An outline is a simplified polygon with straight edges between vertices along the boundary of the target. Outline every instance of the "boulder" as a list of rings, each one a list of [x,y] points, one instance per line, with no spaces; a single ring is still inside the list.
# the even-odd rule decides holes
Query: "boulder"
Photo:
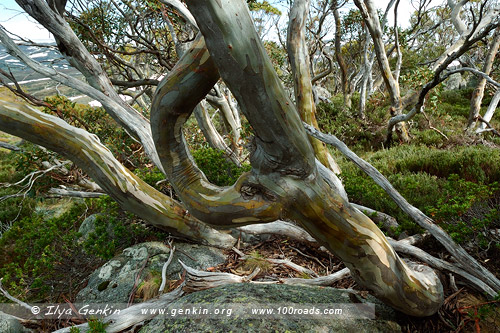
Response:
[[[466,87],[467,85],[467,80],[464,79],[461,73],[456,73],[451,75],[450,75],[448,79],[445,81],[444,86],[444,90],[453,90],[462,89]]]
[[[32,332],[32,331],[24,327],[19,321],[15,319],[11,319],[10,316],[6,315],[1,312],[0,313],[0,332],[5,333],[23,333]]]
[[[316,94],[318,99],[323,102],[330,102],[331,97],[332,97],[331,93],[325,88],[320,86],[314,86],[313,89],[314,89],[314,93]]]
[[[365,298],[359,296],[352,290],[301,286],[274,284],[253,284],[244,283],[227,285],[190,294],[179,299],[170,304],[168,309],[216,307],[224,308],[230,304],[235,308],[239,303],[250,309],[255,304],[256,308],[285,306],[295,310],[300,309],[302,304],[303,309],[313,309],[322,305],[365,303],[375,304],[375,319],[354,319],[339,315],[325,315],[315,319],[307,319],[297,315],[283,315],[270,318],[263,315],[259,316],[250,314],[233,316],[222,315],[218,317],[204,318],[200,316],[188,316],[171,318],[171,314],[156,317],[142,328],[140,333],[159,332],[359,332],[400,332],[401,328],[396,321],[397,312],[369,295]]]
[[[102,216],[104,217],[104,215],[98,214],[93,214],[85,218],[85,219],[80,226],[79,230],[78,231],[81,235],[80,239],[79,237],[79,242],[83,242],[88,239],[89,235],[94,232],[95,232],[96,226],[96,219]],[[106,231],[109,235],[112,239],[114,234],[113,231],[113,226],[110,224],[108,224]]]
[[[135,245],[123,250],[122,254],[116,256],[91,274],[87,286],[79,292],[76,298],[76,303],[127,303],[132,290],[135,284],[137,274],[141,274],[139,281],[143,280],[148,274],[153,272],[160,273],[164,264],[168,259],[170,252],[170,248],[161,242],[149,242]],[[221,250],[206,246],[182,243],[174,243],[176,250],[167,271],[168,280],[178,280],[183,270],[178,261],[179,259],[183,262],[192,267],[203,270],[224,262],[226,258]]]

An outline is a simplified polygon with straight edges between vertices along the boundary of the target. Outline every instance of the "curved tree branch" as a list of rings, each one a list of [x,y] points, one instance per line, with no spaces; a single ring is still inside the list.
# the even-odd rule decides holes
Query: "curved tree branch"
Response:
[[[381,173],[371,165],[360,158],[353,152],[341,141],[333,135],[324,134],[304,123],[304,125],[309,134],[326,143],[333,145],[343,153],[347,158],[353,162],[379,185],[383,188],[386,192],[404,212],[408,214],[416,223],[428,231],[448,250],[462,267],[478,278],[483,281],[494,290],[500,290],[500,280],[485,268],[464,250],[460,245],[456,244],[446,232],[442,228],[435,224],[433,220],[428,217],[417,208],[408,203]]]
[[[218,246],[228,247],[234,244],[234,238],[229,235],[220,233],[212,229],[191,216],[179,203],[148,185],[118,162],[107,148],[101,144],[97,136],[86,131],[69,125],[61,119],[41,112],[27,105],[22,105],[0,100],[0,130],[23,138],[57,152],[70,159],[86,172],[91,178],[124,209],[136,214],[151,224],[180,236]]]
[[[113,87],[108,77],[97,61],[87,50],[60,13],[53,10],[44,0],[16,0],[17,4],[53,34],[58,44],[59,49],[71,65],[78,69],[85,77],[91,86],[112,100],[115,107],[104,106],[106,110],[114,120],[134,136],[140,140],[147,154],[155,164],[161,169],[161,165],[157,156],[155,148],[151,138],[151,133],[149,121],[124,101],[120,97]]]
[[[320,177],[315,166],[313,151],[309,143],[298,114],[288,98],[256,33],[245,0],[191,0],[187,4],[207,42],[207,46],[222,77],[235,96],[256,134],[255,150],[250,158],[253,168],[251,174],[243,177],[251,189],[266,193],[269,201],[275,200],[282,208],[281,215],[299,223],[323,245],[341,258],[359,284],[373,291],[377,296],[401,311],[419,316],[434,314],[443,302],[442,287],[436,275],[431,271],[424,273],[413,270],[400,260],[382,233],[371,220],[348,203]]]
[[[152,103],[151,119],[154,139],[160,159],[171,183],[191,213],[204,222],[222,227],[228,227],[253,223],[271,222],[279,218],[281,209],[280,204],[256,193],[252,193],[246,184],[249,174],[241,178],[234,186],[223,188],[210,184],[204,174],[196,167],[187,147],[181,128],[196,106],[212,88],[219,79],[219,74],[206,48],[204,38],[199,36],[193,44],[170,73],[159,85]]]

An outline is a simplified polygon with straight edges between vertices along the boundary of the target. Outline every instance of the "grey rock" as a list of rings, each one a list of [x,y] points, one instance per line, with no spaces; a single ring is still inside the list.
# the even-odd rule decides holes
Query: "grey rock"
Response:
[[[151,272],[161,272],[163,265],[168,259],[171,249],[164,244],[159,242],[149,242],[135,245],[123,250],[122,254],[116,256],[90,275],[88,285],[77,294],[76,301],[80,303],[127,303],[130,295],[135,283],[137,274],[141,273],[140,282]],[[221,250],[206,246],[181,243],[174,243],[176,250],[174,253],[173,259],[167,270],[167,278],[170,280],[178,280],[183,270],[178,261],[179,259],[189,266],[202,270],[219,264],[224,262],[226,258]]]
[[[98,216],[98,214],[94,214],[89,216],[82,222],[78,231],[81,234],[80,241],[84,241],[88,238],[89,234],[95,230],[95,222]]]
[[[18,320],[14,319],[6,319],[8,318],[2,316],[2,313],[0,313],[0,332],[5,333],[19,333],[30,332],[32,331],[28,329],[23,326],[22,325]]]
[[[326,89],[323,87],[319,86],[315,86],[313,87],[315,94],[316,94],[318,99],[323,102],[329,102],[332,96],[330,92]]]
[[[239,303],[249,305],[255,304],[259,307],[266,306],[271,307],[279,304],[292,305],[298,309],[301,303],[309,308],[315,305],[342,303],[375,303],[376,319],[342,319],[337,316],[327,316],[321,319],[307,319],[296,316],[284,316],[272,318],[257,317],[253,315],[235,317],[223,315],[216,318],[208,318],[180,317],[173,319],[168,316],[156,317],[142,328],[140,333],[159,332],[360,332],[401,332],[401,328],[396,321],[397,312],[371,296],[365,299],[358,296],[351,290],[301,286],[270,284],[259,285],[255,284],[231,284],[190,294],[181,298],[170,304],[169,309],[177,309],[185,307],[200,307],[212,305],[222,308],[226,305]]]
[[[84,201],[79,198],[64,198],[62,199],[49,199],[45,200],[41,203],[38,203],[35,208],[35,213],[42,215],[46,219],[57,218],[70,211],[70,210],[76,203]]]
[[[445,81],[444,88],[446,90],[451,90],[462,89],[466,87],[467,85],[467,80],[465,80],[461,74],[462,73],[457,73],[450,75],[450,77]]]
[[[89,235],[93,232],[95,232],[96,226],[96,222],[97,218],[106,216],[99,214],[92,214],[85,219],[80,226],[79,230],[78,231],[81,235],[80,239],[79,237],[79,242],[83,242],[88,239]],[[108,224],[106,232],[109,234],[110,238],[113,238],[113,226],[109,224]]]

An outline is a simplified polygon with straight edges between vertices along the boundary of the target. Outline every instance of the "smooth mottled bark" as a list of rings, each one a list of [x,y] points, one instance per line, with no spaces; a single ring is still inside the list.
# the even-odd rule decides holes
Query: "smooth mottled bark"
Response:
[[[115,161],[106,149],[99,145],[95,137],[85,132],[71,131],[55,120],[30,108],[6,106],[0,114],[0,127],[39,143],[43,138],[47,146],[72,158],[126,209],[162,224],[190,238],[221,240],[221,236],[197,220],[193,216],[219,228],[224,228],[271,221],[283,217],[297,222],[322,244],[342,259],[358,283],[397,309],[416,316],[425,316],[435,313],[443,301],[442,287],[435,273],[427,268],[409,266],[398,257],[383,234],[370,219],[349,204],[341,189],[326,182],[318,169],[315,155],[296,108],[284,90],[255,30],[245,0],[189,0],[188,4],[204,37],[197,39],[172,71],[159,85],[152,106],[152,131],[160,162],[188,212],[165,196],[149,188]],[[211,184],[193,162],[182,134],[182,126],[198,104],[212,88],[220,75],[234,94],[255,133],[250,160],[253,168],[230,187],[219,187]],[[173,214],[172,221],[165,218],[166,214]]]
[[[213,245],[224,247],[230,247],[234,242],[234,237],[216,231],[196,219],[183,208],[179,203],[148,185],[118,162],[107,148],[101,144],[97,136],[89,133],[84,130],[71,126],[59,118],[43,113],[29,106],[9,102],[4,100],[0,100],[0,130],[25,139],[59,153],[70,159],[81,168],[109,195],[124,209],[138,215],[150,224],[183,237]]]
[[[484,121],[490,122],[498,105],[500,101],[500,89],[498,89],[494,95],[483,117]],[[480,132],[485,130],[486,129],[486,125],[483,121],[479,126],[478,130],[476,131]]]
[[[447,0],[447,4],[451,11],[450,17],[455,29],[460,35],[464,34],[467,28],[465,24],[461,18],[460,19],[460,14],[463,6],[468,2],[471,0],[461,0],[457,2],[453,0]]]
[[[237,99],[255,132],[254,148],[251,159],[253,169],[229,189],[219,189],[207,184],[180,147],[183,141],[181,136],[177,134],[169,138],[167,132],[181,133],[178,127],[194,105],[202,88],[208,91],[211,83],[206,76],[213,70],[200,49],[199,56],[192,52],[191,67],[187,64],[188,59],[183,59],[186,73],[179,71],[161,85],[152,110],[152,124],[162,124],[152,128],[157,147],[166,147],[159,155],[167,172],[173,175],[170,179],[176,188],[180,188],[183,202],[189,207],[190,212],[208,222],[225,226],[235,224],[235,215],[245,219],[245,223],[252,223],[239,209],[252,207],[254,219],[268,218],[267,211],[259,211],[267,202],[278,215],[298,222],[322,244],[342,259],[360,285],[373,290],[377,296],[401,311],[419,316],[429,315],[437,311],[442,302],[442,287],[436,275],[431,271],[424,273],[413,271],[394,252],[382,233],[370,219],[349,205],[338,192],[324,182],[315,168],[314,153],[303,128],[298,113],[287,96],[255,31],[245,1],[192,0],[187,3],[204,37],[214,63],[222,77]],[[191,85],[197,87],[188,101],[184,93]],[[221,191],[229,191],[230,196],[220,195]],[[218,219],[210,217],[214,212]]]
[[[471,104],[467,128],[468,130],[472,130],[476,126],[478,117],[480,113],[481,104],[483,99],[485,87],[486,87],[486,78],[481,77],[473,93],[471,100]],[[494,60],[499,48],[500,44],[500,28],[497,28],[494,36],[492,40],[485,58],[482,70],[486,75],[490,75],[493,65]]]
[[[370,34],[365,26],[365,44],[363,54],[363,65],[362,69],[363,75],[360,88],[360,99],[358,111],[358,115],[361,119],[365,118],[366,105],[366,101],[369,94],[368,89],[368,82],[372,75],[373,61],[370,61],[368,54],[368,50],[370,38]]]
[[[473,275],[484,282],[494,290],[500,290],[500,280],[496,277],[463,249],[461,246],[454,242],[450,236],[430,218],[423,213],[417,208],[408,203],[401,195],[380,172],[371,165],[360,158],[335,136],[321,133],[305,123],[305,125],[309,134],[325,142],[334,146],[342,152],[347,158],[353,162],[379,185],[383,188],[386,192],[402,210],[406,213],[419,225],[427,230],[431,234],[452,254],[456,261]]]
[[[377,59],[386,87],[389,93],[391,103],[390,112],[391,116],[397,116],[402,114],[402,104],[399,83],[392,73],[385,50],[384,42],[382,36],[382,30],[375,4],[372,0],[355,0],[354,2],[359,9],[372,38]],[[399,122],[396,128],[400,140],[408,143],[409,140],[408,132],[404,123]],[[390,145],[391,136],[388,132],[386,143]]]
[[[165,79],[160,83],[152,103],[151,119],[154,139],[160,159],[168,178],[190,213],[207,223],[221,227],[229,227],[259,222],[269,222],[278,219],[281,209],[279,204],[265,199],[266,193],[262,193],[257,189],[252,189],[246,184],[251,175],[247,174],[231,187],[219,187],[210,183],[202,172],[195,165],[187,147],[182,131],[182,126],[189,117],[195,107],[206,95],[219,79],[219,74],[205,46],[205,42],[202,36],[198,38]],[[260,200],[254,197],[261,196]]]
[[[294,80],[294,88],[296,105],[302,120],[318,129],[318,124],[316,118],[316,107],[314,102],[314,98],[310,68],[310,63],[309,54],[307,49],[305,24],[308,16],[310,2],[307,0],[296,0],[293,5],[289,17],[289,22],[287,38],[287,47]],[[320,162],[335,173],[340,173],[340,169],[324,144],[315,138],[310,138],[316,157]]]

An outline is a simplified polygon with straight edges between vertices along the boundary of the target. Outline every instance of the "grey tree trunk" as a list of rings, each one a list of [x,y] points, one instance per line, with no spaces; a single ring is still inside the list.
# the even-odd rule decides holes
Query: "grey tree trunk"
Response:
[[[149,121],[124,101],[120,97],[113,87],[108,77],[95,58],[91,55],[78,38],[64,18],[60,13],[51,9],[45,1],[41,0],[15,0],[18,4],[27,13],[52,33],[58,44],[59,49],[71,65],[78,69],[85,77],[91,86],[111,99],[116,104],[112,107],[108,104],[103,104],[106,110],[115,121],[127,130],[127,132],[140,140],[147,154],[156,166],[161,167],[152,139]]]
[[[382,30],[376,8],[375,3],[371,0],[355,0],[355,4],[359,8],[373,41],[375,51],[384,82],[389,93],[391,104],[390,113],[393,117],[402,114],[402,106],[399,83],[397,79],[393,76],[385,50],[385,46],[382,36]],[[396,125],[396,130],[400,139],[404,142],[408,142],[410,139],[405,124],[400,122]],[[388,133],[386,143],[390,144],[392,133]]]
[[[490,122],[498,105],[500,101],[500,89],[497,89],[497,90],[490,103],[487,110],[484,115],[483,118],[485,121]],[[486,125],[483,121],[479,126],[477,131],[480,132],[485,130],[486,129]]]
[[[477,123],[477,119],[480,113],[481,104],[484,96],[484,92],[486,85],[486,79],[483,77],[481,77],[473,93],[471,100],[471,107],[470,109],[467,130],[471,131],[475,128]],[[485,58],[483,67],[481,71],[487,75],[490,74],[492,69],[494,60],[498,51],[500,44],[500,28],[497,28],[496,31]]]
[[[342,91],[344,98],[344,107],[349,110],[352,106],[348,75],[348,69],[342,54],[341,41],[341,23],[338,5],[338,1],[335,1],[335,7],[333,12],[335,21],[335,55],[340,71]]]
[[[294,88],[296,105],[302,120],[318,129],[318,124],[316,118],[316,109],[311,78],[309,53],[307,49],[305,25],[309,10],[309,0],[297,0],[294,3],[290,13],[287,43],[288,53],[294,79]],[[315,138],[310,138],[316,157],[323,165],[337,174],[340,174],[340,169],[324,144]]]

